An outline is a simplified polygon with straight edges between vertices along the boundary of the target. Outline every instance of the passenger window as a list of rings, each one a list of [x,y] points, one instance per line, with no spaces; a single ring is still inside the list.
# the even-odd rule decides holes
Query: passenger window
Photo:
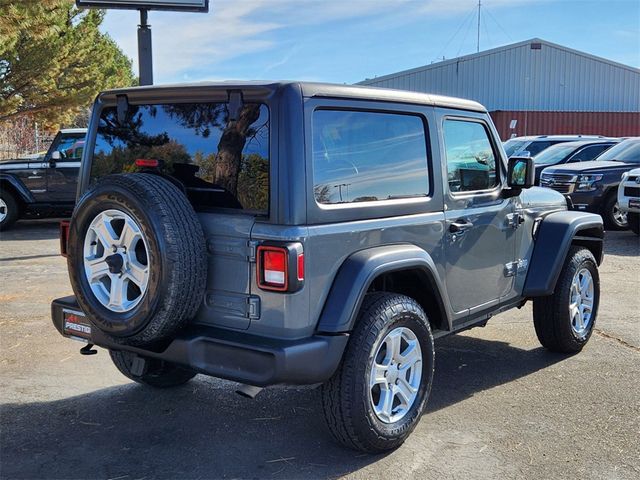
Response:
[[[81,160],[83,149],[84,149],[85,139],[84,135],[80,135],[78,136],[70,136],[62,139],[59,143],[56,148],[60,153],[61,157],[59,161],[63,161],[76,162]]]
[[[601,153],[612,145],[595,145],[593,146],[586,147],[574,155],[569,161],[571,163],[575,162],[588,161],[594,160]]]
[[[336,204],[424,196],[429,195],[429,185],[425,128],[423,121],[419,116],[403,114],[322,109],[313,112],[313,174],[315,200],[321,204]]]
[[[499,179],[496,167],[496,157],[490,142],[488,132],[482,123],[472,121],[452,120],[446,120],[444,124],[444,141],[445,145],[449,187],[451,192],[460,192],[486,190],[490,189],[498,185]]]

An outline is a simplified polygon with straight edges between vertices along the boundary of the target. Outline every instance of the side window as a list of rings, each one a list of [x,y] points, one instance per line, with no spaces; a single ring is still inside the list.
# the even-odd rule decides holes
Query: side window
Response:
[[[315,200],[321,204],[336,204],[424,196],[429,195],[429,185],[425,126],[420,116],[390,113],[323,109],[314,111],[312,119],[313,143],[313,174]]]
[[[578,152],[573,156],[569,160],[569,162],[574,162],[589,161],[594,159],[604,151],[612,145],[595,145],[593,146],[586,147]]]
[[[68,136],[61,139],[56,148],[60,153],[61,157],[60,161],[66,161],[73,162],[81,160],[85,142],[84,136]]]
[[[499,179],[496,167],[496,157],[491,144],[488,131],[481,122],[447,119],[444,123],[444,139],[446,155],[449,188],[451,192],[459,192],[488,190],[498,185]]]
[[[534,141],[525,149],[529,152],[532,157],[551,146],[560,142],[546,141]]]

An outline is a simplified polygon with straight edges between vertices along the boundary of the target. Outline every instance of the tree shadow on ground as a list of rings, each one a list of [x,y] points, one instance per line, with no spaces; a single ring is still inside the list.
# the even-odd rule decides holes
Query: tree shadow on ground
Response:
[[[87,394],[55,401],[24,404],[7,404],[2,407],[2,460],[1,477],[6,478],[123,478],[325,478],[343,475],[378,461],[382,456],[367,455],[344,449],[333,443],[324,424],[317,388],[266,389],[253,401],[233,394],[234,383],[200,377],[185,386],[171,390],[153,390],[134,384],[112,387]],[[522,350],[506,343],[465,336],[444,338],[437,343],[436,377],[428,412],[444,409],[483,390],[518,379],[566,358],[540,349]]]
[[[47,219],[45,220],[33,220],[19,221],[12,226],[9,230],[0,232],[0,241],[31,240],[45,240],[59,238],[59,219]]]

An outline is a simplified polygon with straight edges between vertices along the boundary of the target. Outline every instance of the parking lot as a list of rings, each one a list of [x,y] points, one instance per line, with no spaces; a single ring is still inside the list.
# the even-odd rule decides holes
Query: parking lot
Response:
[[[51,325],[49,307],[51,300],[71,293],[64,259],[60,255],[56,222],[24,222],[0,236],[0,362],[1,440],[0,475],[4,478],[99,478],[103,479],[202,478],[412,478],[588,478],[637,479],[640,475],[640,246],[637,236],[629,232],[607,232],[605,243],[606,258],[601,268],[602,300],[595,334],[583,352],[575,356],[553,355],[540,347],[533,330],[530,305],[495,317],[487,326],[437,341],[435,382],[427,413],[403,447],[385,456],[369,456],[343,449],[332,442],[323,420],[316,388],[266,389],[253,401],[235,395],[233,383],[199,376],[186,386],[167,391],[152,390],[131,382],[119,374],[104,351],[90,358],[78,355],[81,344],[62,338]]]

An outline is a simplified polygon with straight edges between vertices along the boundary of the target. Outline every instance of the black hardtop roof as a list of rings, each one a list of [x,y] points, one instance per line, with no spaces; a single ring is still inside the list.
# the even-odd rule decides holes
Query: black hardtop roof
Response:
[[[174,99],[182,93],[211,90],[250,90],[268,92],[274,92],[287,88],[298,88],[303,97],[350,98],[364,100],[418,104],[483,112],[487,112],[485,108],[475,101],[452,97],[400,90],[354,85],[344,85],[325,83],[286,81],[221,81],[219,82],[208,82],[188,83],[133,87],[105,91],[100,96],[105,97],[121,94],[141,95],[150,94],[155,98],[165,96]]]

